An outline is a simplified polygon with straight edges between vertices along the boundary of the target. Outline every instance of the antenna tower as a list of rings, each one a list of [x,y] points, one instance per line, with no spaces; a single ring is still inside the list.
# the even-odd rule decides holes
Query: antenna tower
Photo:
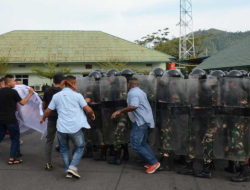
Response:
[[[180,29],[179,48],[179,58],[180,60],[187,59],[193,56],[195,56],[194,37],[193,28],[192,6],[192,1],[190,0],[180,0]]]

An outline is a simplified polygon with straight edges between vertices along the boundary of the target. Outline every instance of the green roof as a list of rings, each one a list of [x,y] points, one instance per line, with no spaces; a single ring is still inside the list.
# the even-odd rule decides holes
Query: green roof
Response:
[[[148,62],[157,63],[168,62],[169,58],[173,58],[172,56],[147,48],[100,31],[32,31],[26,30],[24,31],[14,31],[0,35],[0,57],[6,57],[9,63],[36,63],[47,62],[68,63],[77,62],[75,63],[106,62],[108,61],[113,62]]]
[[[204,62],[197,66],[197,68],[206,69],[222,69],[236,67],[250,67],[250,37],[248,37],[236,44],[231,46],[230,47],[207,59]]]

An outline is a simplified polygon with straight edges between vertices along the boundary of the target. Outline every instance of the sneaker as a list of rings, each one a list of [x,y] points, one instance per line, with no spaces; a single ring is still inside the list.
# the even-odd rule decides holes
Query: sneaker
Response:
[[[150,166],[146,171],[146,173],[151,174],[155,172],[160,166],[160,163],[158,162],[154,165],[150,165]]]
[[[143,168],[147,168],[147,170],[150,166],[151,165],[147,164],[143,166],[145,167]]]
[[[47,163],[45,167],[45,170],[50,171],[52,171],[53,167],[51,164]]]
[[[72,175],[75,177],[79,178],[80,180],[81,177],[77,171],[70,169],[68,169],[67,172],[67,174]]]
[[[69,174],[66,174],[66,178],[70,179],[74,176],[73,175]]]

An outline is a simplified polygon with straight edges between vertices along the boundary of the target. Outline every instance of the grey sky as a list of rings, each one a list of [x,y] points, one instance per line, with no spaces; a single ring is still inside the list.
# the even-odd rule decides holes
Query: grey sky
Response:
[[[89,0],[0,0],[0,34],[15,30],[100,30],[128,40],[133,41],[158,30],[168,27],[170,32],[170,36],[179,36],[179,27],[175,25],[179,22],[179,0]],[[230,31],[243,31],[250,30],[249,18],[250,16],[250,0],[193,0],[194,30],[214,28]]]

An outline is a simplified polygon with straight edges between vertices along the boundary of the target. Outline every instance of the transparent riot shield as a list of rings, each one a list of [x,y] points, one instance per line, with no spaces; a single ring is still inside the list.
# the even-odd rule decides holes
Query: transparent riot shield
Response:
[[[136,75],[138,76],[134,77],[138,79],[141,90],[143,90],[146,94],[149,102],[151,106],[154,119],[155,122],[156,120],[156,97],[157,81],[156,77],[155,77],[152,75]],[[153,146],[159,143],[159,138],[158,130],[155,128],[149,130],[148,139],[148,144],[151,146]]]
[[[92,128],[88,129],[84,129],[85,140],[95,145],[100,145],[103,140],[103,130],[101,112],[100,90],[100,88],[99,81],[95,81],[95,79],[94,78],[86,77],[77,77],[77,90],[83,95],[85,99],[90,97],[91,101],[91,102],[87,104],[91,107],[95,114],[96,118],[95,120],[91,120],[88,116],[88,122]]]
[[[185,80],[181,78],[174,78],[170,81],[169,88],[170,95],[171,111],[171,115],[170,119],[171,123],[170,127],[171,131],[171,139],[170,148],[178,155],[186,155],[188,152],[188,117],[189,119],[188,112],[187,91],[187,85],[186,80]]]
[[[113,144],[117,141],[116,137],[120,132],[119,141],[124,141],[127,136],[125,133],[128,127],[128,123],[126,117],[128,116],[120,115],[115,119],[111,119],[112,114],[116,111],[121,109],[127,107],[127,82],[125,77],[120,77],[122,76],[117,77],[114,76],[110,77],[105,77],[100,80],[100,93],[102,108],[102,118],[104,137],[104,142],[107,144]]]
[[[214,121],[214,107],[217,103],[218,82],[216,82],[216,78],[212,77],[208,77],[207,79],[187,79],[187,97],[189,109],[188,132],[188,154],[192,157],[203,157],[203,154],[205,146],[206,135],[208,134],[212,127],[211,123]]]
[[[249,115],[249,89],[248,87],[249,83],[249,79],[235,78],[223,78],[220,82],[221,96],[221,100],[222,106],[217,110],[218,126],[218,131],[215,137],[214,155],[216,158],[220,158],[229,160],[242,161],[248,160],[250,156],[250,134],[249,130],[250,126]]]

